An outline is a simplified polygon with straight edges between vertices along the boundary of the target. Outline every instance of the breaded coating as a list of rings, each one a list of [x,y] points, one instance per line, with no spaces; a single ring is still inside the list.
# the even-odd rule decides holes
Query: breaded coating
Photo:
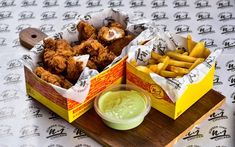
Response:
[[[90,60],[95,63],[95,64],[98,68],[99,71],[103,70],[106,66],[110,64],[114,59],[116,57],[114,53],[111,52],[100,43],[96,40],[92,39],[87,39],[89,40],[85,41],[79,45],[75,46],[74,45],[74,50],[75,50],[77,54],[89,54],[90,56]]]
[[[67,61],[67,70],[66,77],[70,82],[75,83],[76,83],[80,75],[83,70],[82,64],[84,63],[80,61],[77,61],[73,58],[75,57],[70,57]]]
[[[77,24],[77,29],[79,33],[79,39],[80,41],[90,39],[88,38],[92,38],[95,39],[96,37],[96,30],[93,26],[88,23],[84,21],[80,21],[78,25]]]
[[[116,22],[113,22],[107,25],[110,27],[116,27],[124,30],[124,28],[120,23]]]
[[[99,30],[98,35],[98,39],[102,42],[108,42],[116,40],[124,37],[125,35],[125,34],[124,30],[116,27],[103,27]]]
[[[59,40],[47,39],[45,40],[44,41],[44,45],[45,47],[43,55],[44,63],[47,68],[52,72],[59,73],[63,72],[66,68],[66,61],[69,57],[74,55],[75,53],[73,49],[67,41],[62,39]]]
[[[42,67],[36,67],[35,71],[34,69],[35,74],[43,80],[49,83],[62,87],[67,89],[73,86],[72,85],[72,84],[62,76],[61,75],[59,76],[55,74],[53,74],[46,70]]]
[[[121,53],[123,48],[129,44],[134,38],[134,36],[132,35],[128,35],[120,39],[116,40],[109,45],[108,48],[109,50],[113,52],[116,56],[119,56]]]
[[[88,61],[86,66],[90,68],[91,69],[96,69],[97,70],[98,69],[96,65],[93,61],[89,60]]]

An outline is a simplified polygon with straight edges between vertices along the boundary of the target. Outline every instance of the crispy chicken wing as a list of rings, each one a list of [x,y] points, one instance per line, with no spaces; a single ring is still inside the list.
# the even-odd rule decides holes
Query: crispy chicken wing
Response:
[[[119,56],[121,53],[123,48],[129,44],[134,38],[134,36],[132,35],[128,35],[120,39],[116,40],[109,45],[108,48],[109,50],[113,52],[116,56]]]
[[[35,74],[43,80],[52,84],[68,89],[68,88],[72,87],[72,84],[68,81],[62,76],[59,76],[55,74],[53,74],[46,70],[42,67],[36,67],[35,71],[34,69]]]
[[[124,30],[117,27],[105,27],[105,26],[101,28],[98,33],[98,37],[99,41],[104,42],[108,42],[116,40],[124,37],[125,35],[125,34]]]
[[[93,26],[88,23],[84,21],[80,21],[78,25],[77,24],[77,29],[80,34],[79,35],[79,39],[80,41],[90,39],[88,38],[92,38],[95,39],[96,37],[96,30]]]

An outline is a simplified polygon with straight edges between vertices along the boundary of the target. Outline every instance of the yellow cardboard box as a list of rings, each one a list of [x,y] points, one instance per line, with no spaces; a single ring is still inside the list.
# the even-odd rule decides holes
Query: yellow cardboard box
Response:
[[[207,74],[200,82],[193,84],[188,85],[187,89],[175,103],[174,104],[160,86],[155,83],[152,79],[149,74],[146,74],[138,70],[133,66],[129,63],[127,61],[126,80],[127,84],[132,84],[137,86],[143,89],[148,92],[151,98],[152,103],[152,107],[172,118],[175,119],[178,117],[205,94],[213,87],[213,79],[215,70],[215,66],[212,66]]]
[[[60,116],[69,122],[73,121],[87,111],[93,106],[93,101],[97,94],[103,90],[107,87],[114,84],[120,84],[123,82],[125,73],[126,66],[125,62],[127,57],[124,57],[110,68],[91,78],[91,84],[88,96],[87,96],[85,101],[83,103],[79,103],[70,99],[65,98],[62,96],[57,92],[55,90],[51,85],[46,82],[42,80],[32,72],[25,66],[24,69],[25,73],[26,87],[27,94],[31,96]]]

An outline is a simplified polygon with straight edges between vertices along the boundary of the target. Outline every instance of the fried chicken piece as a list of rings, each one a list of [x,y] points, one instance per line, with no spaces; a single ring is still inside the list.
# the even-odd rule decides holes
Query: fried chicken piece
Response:
[[[116,40],[109,45],[108,48],[109,50],[113,52],[116,56],[119,56],[121,53],[123,48],[129,44],[134,38],[134,36],[132,35],[128,35],[120,39]]]
[[[98,35],[98,39],[102,42],[108,42],[116,40],[124,37],[125,36],[125,32],[124,30],[117,27],[103,27],[99,30]]]
[[[43,80],[49,83],[62,87],[67,89],[73,86],[71,83],[62,76],[59,76],[55,74],[53,74],[46,70],[42,67],[36,67],[35,71],[34,69],[35,74]]]
[[[43,55],[44,63],[47,68],[48,66],[49,71],[57,73],[59,73],[63,72],[66,68],[66,61],[69,57],[74,55],[75,53],[73,49],[66,40],[61,39],[59,40],[47,39],[45,40],[44,41],[44,45],[45,47]]]
[[[124,28],[120,23],[116,22],[113,22],[107,25],[110,27],[114,27],[119,28],[124,30]]]
[[[77,61],[73,58],[75,57],[70,57],[67,61],[67,70],[66,77],[70,82],[75,83],[76,83],[76,82],[78,79],[83,69],[82,64],[84,63],[80,61]]]
[[[77,24],[77,29],[80,34],[79,35],[79,39],[80,41],[90,39],[88,38],[92,38],[95,39],[96,37],[96,30],[93,26],[88,23],[84,21],[80,21],[78,25]]]
[[[96,69],[97,70],[98,69],[96,65],[93,61],[89,60],[88,61],[86,66],[90,68],[91,69]]]
[[[97,67],[99,71],[103,70],[107,65],[111,63],[114,59],[116,57],[114,53],[111,52],[100,43],[96,40],[92,39],[87,39],[89,40],[85,41],[79,45],[75,46],[74,45],[74,50],[76,50],[77,55],[82,54],[88,54],[90,55],[90,59]]]

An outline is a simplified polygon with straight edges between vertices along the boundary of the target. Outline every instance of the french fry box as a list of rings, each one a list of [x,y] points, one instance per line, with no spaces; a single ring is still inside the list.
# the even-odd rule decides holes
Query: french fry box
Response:
[[[25,74],[26,88],[27,94],[31,96],[38,101],[50,109],[69,122],[73,121],[84,113],[93,106],[93,101],[96,95],[107,87],[114,84],[120,84],[124,79],[125,72],[126,53],[126,48],[123,49],[121,55],[114,59],[114,61],[99,74],[98,71],[90,69],[86,67],[79,78],[76,84],[72,87],[68,89],[64,89],[62,88],[46,82],[42,80],[33,73],[33,70],[38,66],[42,64],[42,60],[41,56],[44,49],[42,40],[27,54],[23,55],[22,59],[25,64],[24,68]],[[115,21],[120,23],[125,26],[127,31],[133,34],[138,35],[143,29],[143,25],[145,21],[140,22],[136,19],[130,20],[129,15],[122,12],[111,9],[106,9],[102,11],[95,13],[91,15],[81,16],[78,17],[76,22],[70,25],[61,32],[49,37],[55,39],[65,39],[71,43],[78,41],[79,33],[76,28],[76,25],[82,20],[86,21],[91,24],[98,29],[110,22]],[[87,63],[89,55],[83,55],[79,57],[83,64]],[[136,42],[134,40],[128,45],[132,45]]]
[[[215,60],[222,50],[217,50],[209,55],[204,61],[204,62],[195,67],[191,72],[187,74],[182,77],[176,78],[166,78],[152,72],[148,74],[136,69],[136,66],[141,65],[146,66],[151,56],[151,52],[164,53],[170,50],[174,50],[178,47],[183,47],[187,50],[187,39],[180,36],[168,33],[159,33],[152,39],[144,45],[139,45],[131,47],[128,54],[126,76],[126,80],[128,84],[132,84],[139,87],[148,92],[151,98],[152,102],[152,107],[165,114],[173,119],[175,119],[181,115],[185,111],[205,94],[213,87],[213,78],[215,70]],[[193,45],[197,44],[194,41]]]

